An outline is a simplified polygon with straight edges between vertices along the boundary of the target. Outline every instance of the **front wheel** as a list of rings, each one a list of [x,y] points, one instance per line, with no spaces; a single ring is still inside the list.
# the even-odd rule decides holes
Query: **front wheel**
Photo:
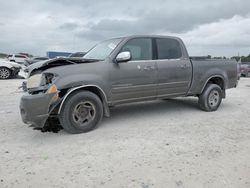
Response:
[[[213,84],[208,84],[205,88],[201,95],[199,97],[199,105],[201,109],[208,112],[212,111],[216,111],[220,105],[222,100],[222,90],[219,85]]]
[[[9,69],[4,67],[0,67],[0,79],[9,79],[11,76],[11,71]]]
[[[59,117],[60,122],[65,131],[74,134],[87,132],[93,130],[101,120],[103,116],[103,106],[101,101],[99,97],[93,93],[92,93],[88,91],[81,91],[74,94],[73,94],[66,99]]]

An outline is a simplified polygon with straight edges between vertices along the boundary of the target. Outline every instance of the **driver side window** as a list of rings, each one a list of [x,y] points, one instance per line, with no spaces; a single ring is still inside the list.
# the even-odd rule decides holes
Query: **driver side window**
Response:
[[[152,60],[152,40],[148,38],[138,38],[136,39],[132,39],[127,42],[123,47],[121,51],[123,52],[125,51],[129,51],[131,54],[131,60]]]

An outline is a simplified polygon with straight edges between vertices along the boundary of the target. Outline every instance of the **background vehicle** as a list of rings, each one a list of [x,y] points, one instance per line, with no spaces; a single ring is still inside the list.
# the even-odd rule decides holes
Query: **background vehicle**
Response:
[[[50,58],[46,57],[34,57],[32,58],[31,58],[25,61],[29,64],[29,65],[40,61],[47,60]]]
[[[21,67],[20,65],[14,62],[12,62],[2,59],[0,59],[0,79],[9,79],[9,78],[17,76],[18,72],[20,71]]]
[[[13,55],[8,55],[8,57],[7,57],[9,61],[15,62],[21,64],[25,65],[27,60],[29,59],[27,56],[18,54],[11,54]]]
[[[68,56],[69,57],[82,57],[87,53],[83,52],[75,52],[77,53],[73,53]]]
[[[72,53],[68,52],[60,52],[52,51],[48,51],[46,55],[49,59],[51,59],[59,57],[67,57]]]
[[[134,36],[112,39],[104,41],[94,47],[82,58],[61,58],[45,61],[30,69],[30,77],[27,82],[27,87],[29,95],[25,95],[21,98],[20,109],[22,118],[25,123],[31,123],[37,127],[43,127],[46,121],[49,122],[50,118],[58,118],[62,126],[67,132],[74,133],[86,132],[94,129],[104,116],[110,117],[109,106],[115,106],[121,104],[148,100],[165,99],[176,97],[197,96],[200,109],[208,112],[217,110],[221,103],[222,99],[226,97],[226,89],[237,87],[237,62],[234,60],[217,60],[213,59],[203,60],[191,60],[184,44],[181,39],[175,37],[153,36],[142,35],[144,36]]]
[[[250,76],[250,65],[248,64],[241,64],[240,68],[241,76],[246,77]]]
[[[241,63],[238,62],[237,65],[237,74],[238,80],[240,80],[241,74],[240,68],[241,64]]]

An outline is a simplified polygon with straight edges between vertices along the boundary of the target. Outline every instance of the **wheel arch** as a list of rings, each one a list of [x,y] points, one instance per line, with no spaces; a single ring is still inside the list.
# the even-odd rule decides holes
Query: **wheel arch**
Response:
[[[62,101],[59,105],[58,114],[60,114],[62,108],[64,104],[64,103],[68,97],[69,97],[73,94],[80,91],[89,91],[97,95],[101,100],[103,105],[104,115],[104,116],[108,117],[110,116],[110,112],[109,109],[106,95],[104,91],[99,86],[95,85],[82,85],[84,86],[80,86],[69,89],[65,89],[66,91],[65,95],[63,97]]]
[[[203,92],[207,85],[213,83],[211,84],[215,84],[219,86],[220,86],[220,87],[222,90],[223,98],[227,97],[226,96],[225,89],[226,91],[226,83],[224,77],[220,75],[216,75],[209,77],[205,83],[201,91],[201,93]]]
[[[5,68],[11,71],[12,73],[11,67],[4,66],[0,66],[0,68]]]

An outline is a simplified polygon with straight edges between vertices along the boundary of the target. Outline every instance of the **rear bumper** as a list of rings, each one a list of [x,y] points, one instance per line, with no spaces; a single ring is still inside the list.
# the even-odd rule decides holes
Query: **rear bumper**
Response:
[[[50,94],[44,93],[40,93],[42,94],[31,95],[25,94],[27,95],[22,96],[20,103],[20,111],[22,119],[23,122],[27,124],[31,124],[35,127],[42,127],[46,124],[45,123],[49,116],[50,108],[52,101],[53,96],[57,94],[54,93]]]

